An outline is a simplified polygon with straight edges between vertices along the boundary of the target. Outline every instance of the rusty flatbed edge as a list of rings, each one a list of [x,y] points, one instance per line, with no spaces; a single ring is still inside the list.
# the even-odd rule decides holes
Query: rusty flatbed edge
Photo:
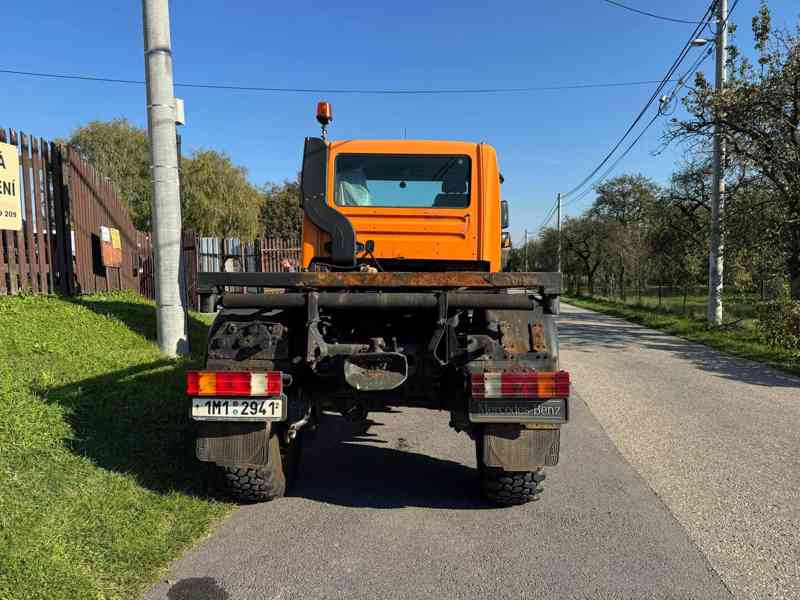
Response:
[[[414,289],[475,289],[480,290],[522,288],[541,290],[545,293],[556,295],[561,293],[561,274],[556,272],[498,273],[470,272],[298,272],[264,273],[239,273],[207,272],[198,274],[198,288],[200,292],[211,292],[221,286],[308,289],[383,289],[387,290]]]

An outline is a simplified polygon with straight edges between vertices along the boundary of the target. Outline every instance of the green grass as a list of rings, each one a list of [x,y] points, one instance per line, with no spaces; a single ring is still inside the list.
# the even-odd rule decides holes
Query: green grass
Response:
[[[196,316],[191,317],[191,341],[198,355],[179,361],[166,360],[156,348],[154,305],[133,294],[117,294],[70,300],[39,296],[0,298],[0,600],[63,600],[135,598],[190,544],[205,534],[231,507],[207,495],[203,466],[194,459],[192,428],[183,391],[185,369],[198,364],[208,326]]]
[[[701,321],[705,319],[706,311],[706,293],[696,293],[687,295],[685,306],[682,294],[663,294],[660,303],[657,293],[651,292],[640,297],[630,293],[627,301],[623,303],[616,299],[604,297],[596,294],[592,298],[615,304],[624,304],[629,306],[650,308],[662,312],[684,316]],[[750,320],[754,319],[756,295],[745,293],[726,293],[724,300],[725,316],[726,321]]]
[[[618,317],[675,335],[691,341],[698,342],[727,353],[763,363],[800,376],[800,356],[787,350],[776,349],[758,340],[755,325],[752,320],[753,305],[744,297],[726,304],[726,313],[731,321],[738,321],[736,324],[721,328],[708,328],[704,315],[705,299],[702,298],[703,310],[699,313],[695,310],[682,314],[683,298],[675,299],[670,304],[662,302],[662,307],[654,306],[651,297],[641,304],[629,304],[595,297],[577,296],[564,296],[562,301],[572,305],[593,310]]]

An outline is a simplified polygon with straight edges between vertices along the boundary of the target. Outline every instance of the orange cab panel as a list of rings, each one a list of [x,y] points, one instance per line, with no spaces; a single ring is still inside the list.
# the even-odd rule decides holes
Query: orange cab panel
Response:
[[[375,249],[369,258],[411,261],[431,261],[450,263],[450,268],[458,268],[459,262],[474,268],[477,260],[492,272],[500,269],[500,219],[499,174],[494,150],[489,145],[460,142],[397,140],[352,140],[329,143],[326,202],[351,221],[360,248],[372,242]],[[303,260],[305,268],[315,259],[320,263],[331,253],[326,248],[329,238],[306,218],[303,229]]]

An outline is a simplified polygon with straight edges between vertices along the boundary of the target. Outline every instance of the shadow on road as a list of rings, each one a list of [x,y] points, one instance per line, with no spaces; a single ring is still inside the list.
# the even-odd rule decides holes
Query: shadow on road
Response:
[[[209,577],[186,578],[173,585],[167,592],[167,600],[230,600],[230,595],[219,585],[215,579]]]
[[[769,387],[791,387],[800,389],[800,379],[780,372],[758,363],[726,354],[703,345],[678,338],[599,313],[591,312],[573,312],[568,309],[563,311],[559,321],[559,334],[562,347],[582,352],[622,351],[637,348],[643,348],[669,352],[703,370],[714,373],[728,379]]]
[[[291,495],[332,504],[351,507],[386,508],[418,507],[456,509],[485,509],[494,507],[478,496],[477,470],[457,462],[416,453],[406,440],[401,438],[390,442],[380,435],[381,423],[374,421],[366,434],[360,434],[357,426],[338,416],[327,414],[316,440],[303,449],[298,482]],[[458,435],[449,430],[447,435]]]

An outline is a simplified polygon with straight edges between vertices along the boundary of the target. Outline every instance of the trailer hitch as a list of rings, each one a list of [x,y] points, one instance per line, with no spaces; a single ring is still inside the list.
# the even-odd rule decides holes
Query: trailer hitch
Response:
[[[386,391],[395,389],[406,381],[408,374],[408,363],[405,355],[398,352],[370,352],[350,355],[344,358],[343,369],[345,380],[349,385],[358,391]]]

